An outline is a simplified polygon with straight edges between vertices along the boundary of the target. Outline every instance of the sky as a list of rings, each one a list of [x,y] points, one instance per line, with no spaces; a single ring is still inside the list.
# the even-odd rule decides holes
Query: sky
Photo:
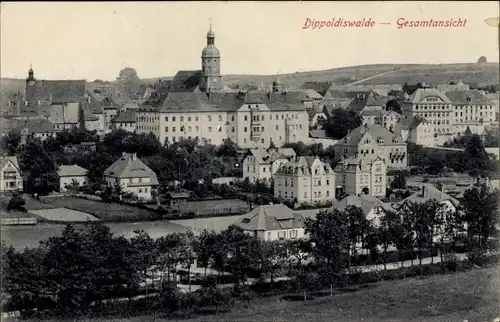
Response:
[[[215,43],[221,53],[221,74],[271,74],[321,70],[354,65],[396,63],[461,63],[476,62],[480,56],[486,56],[489,62],[499,61],[498,29],[486,24],[484,20],[499,14],[499,4],[494,1],[453,2],[449,1],[431,2],[251,2],[140,2],[60,2],[1,2],[0,77],[25,78],[31,63],[38,79],[61,79],[114,80],[122,68],[133,67],[141,78],[173,76],[179,70],[201,69],[201,51],[205,45],[210,18],[216,37]],[[303,28],[307,18],[316,20],[347,19],[372,19],[376,24],[370,28]],[[467,19],[467,26],[459,28],[397,28],[400,17],[409,20],[434,19]]]

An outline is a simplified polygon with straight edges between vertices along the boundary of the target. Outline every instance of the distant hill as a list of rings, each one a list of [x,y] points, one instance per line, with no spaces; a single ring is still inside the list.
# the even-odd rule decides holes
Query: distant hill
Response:
[[[322,71],[300,72],[279,75],[281,82],[287,87],[295,88],[309,81],[332,81],[340,86],[361,81],[360,84],[371,84],[369,85],[415,83],[422,81],[430,85],[445,84],[457,81],[461,79],[464,83],[473,85],[482,84],[499,84],[499,63],[486,63],[482,64],[472,63],[462,64],[391,64],[365,65],[336,68]],[[233,86],[254,83],[258,85],[261,83],[270,84],[276,79],[276,75],[241,75],[231,74],[223,76],[224,82],[227,86]],[[0,83],[1,93],[14,92],[25,88],[25,79],[1,78]],[[141,82],[152,84],[159,79],[172,80],[172,76],[142,79]],[[384,73],[384,75],[376,76]]]
[[[461,80],[465,83],[476,85],[480,83],[499,84],[499,67],[498,63],[486,63],[480,65],[476,63],[465,63],[461,64],[394,64],[364,65],[338,68],[320,71],[302,72],[283,74],[279,75],[280,80],[285,86],[295,88],[308,81],[332,81],[339,85],[345,85],[378,75],[384,73],[388,73],[368,80],[360,83],[369,85],[415,83],[422,81],[428,84],[444,84]],[[261,84],[259,83],[270,84],[276,79],[276,75],[243,75],[231,74],[223,76],[225,85],[230,86],[240,85],[252,83]],[[171,75],[170,77],[163,77],[142,79],[144,82],[153,83],[160,79],[172,79]]]

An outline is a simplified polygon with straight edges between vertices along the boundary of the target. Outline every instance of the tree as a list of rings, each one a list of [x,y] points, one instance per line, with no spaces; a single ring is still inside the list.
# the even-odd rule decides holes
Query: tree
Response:
[[[40,195],[45,195],[58,189],[58,181],[57,168],[50,156],[39,141],[35,139],[28,139],[26,144],[20,156],[21,166],[22,171],[27,175],[27,184],[26,189],[28,192],[37,193]]]
[[[362,193],[362,194],[367,195],[369,194],[369,188],[365,186],[364,188],[363,186]]]
[[[483,143],[481,139],[478,135],[471,135],[469,139],[467,140],[465,148],[466,167],[468,174],[476,178],[479,177],[486,177],[488,173],[492,167],[492,163],[488,155],[485,150]]]
[[[487,58],[485,56],[481,56],[481,58],[480,56],[477,62],[479,64],[486,64],[487,62]]]
[[[386,106],[386,110],[393,111],[397,113],[402,114],[402,110],[400,102],[396,99],[391,99],[387,101]]]
[[[498,222],[498,204],[499,196],[497,191],[490,192],[488,187],[484,184],[482,185],[473,187],[465,191],[462,203],[464,214],[464,219],[467,224],[469,239],[471,242],[476,236],[478,239],[478,244],[480,248],[485,246],[488,239],[495,230],[495,226]]]
[[[323,123],[323,128],[329,136],[335,139],[340,139],[346,136],[348,132],[360,126],[361,124],[361,119],[358,113],[353,110],[337,109],[333,109],[331,117],[327,121]]]
[[[2,137],[0,143],[0,145],[3,151],[7,151],[8,155],[12,156],[17,154],[19,150],[20,145],[21,141],[21,134],[19,130],[15,129],[12,129],[8,131],[7,135]]]
[[[207,276],[207,269],[211,263],[211,259],[215,256],[216,236],[216,233],[212,231],[203,230],[197,238],[194,248],[197,255],[197,264],[204,268],[204,275]]]
[[[407,188],[407,184],[406,173],[402,171],[399,171],[393,180],[390,185],[392,189],[405,189]]]
[[[327,266],[335,273],[338,273],[345,262],[345,256],[349,249],[349,226],[348,219],[345,213],[335,210],[332,212],[322,211],[317,215],[315,219],[307,218],[305,221],[305,230],[314,244],[313,253],[316,259],[321,262],[326,262]]]
[[[24,206],[26,202],[25,201],[20,193],[14,192],[7,205],[7,210],[25,210]]]

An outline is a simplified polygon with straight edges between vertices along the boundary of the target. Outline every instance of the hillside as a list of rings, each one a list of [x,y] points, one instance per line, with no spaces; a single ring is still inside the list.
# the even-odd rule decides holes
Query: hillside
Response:
[[[473,63],[465,64],[426,64],[422,65],[414,64],[396,64],[364,65],[338,68],[320,71],[302,72],[278,75],[280,79],[286,87],[295,88],[308,81],[332,81],[339,85],[344,85],[370,78],[360,83],[369,85],[415,83],[421,81],[433,85],[455,82],[461,79],[464,83],[475,85],[480,83],[499,84],[499,63],[493,63],[479,64]],[[270,84],[276,79],[276,75],[243,75],[232,74],[223,76],[226,86],[233,86],[238,84],[259,83]],[[24,90],[25,79],[1,78],[0,83],[1,93],[14,92],[18,89]],[[172,76],[142,79],[144,83],[152,84],[159,79],[172,79]],[[372,77],[384,73],[384,75]]]
[[[416,64],[396,64],[364,65],[338,68],[320,71],[300,72],[289,74],[282,74],[278,76],[285,86],[295,88],[308,81],[332,81],[339,85],[344,85],[380,74],[390,72],[384,75],[370,79],[361,83],[370,85],[415,83],[421,81],[430,84],[443,84],[462,79],[463,83],[469,83],[474,85],[480,83],[499,84],[499,63],[478,64],[474,63],[468,63],[466,64],[426,64],[422,65]],[[270,84],[276,79],[276,75],[246,75],[231,74],[223,76],[224,81],[227,86],[233,86],[238,84],[259,83]],[[144,82],[153,83],[159,79],[170,79],[173,77],[165,77],[161,78],[155,78],[143,79]]]

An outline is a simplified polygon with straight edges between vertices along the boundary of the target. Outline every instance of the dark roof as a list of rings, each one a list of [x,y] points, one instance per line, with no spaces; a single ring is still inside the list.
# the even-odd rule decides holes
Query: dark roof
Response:
[[[113,119],[112,122],[117,123],[135,123],[136,121],[136,111],[131,109],[130,109],[122,112]]]
[[[87,84],[85,80],[36,80],[33,85],[26,84],[26,100],[31,104],[37,104],[38,101],[48,101],[51,97],[53,102],[54,101],[61,103],[72,102],[78,102],[86,93]]]
[[[333,84],[334,83],[330,82],[324,81],[326,82],[308,82],[304,83],[301,87],[301,89],[308,90],[313,90],[320,94],[323,97],[328,90]]]
[[[235,223],[243,229],[249,231],[265,231],[299,228],[304,228],[304,219],[300,212],[295,212],[291,209],[281,204],[276,204],[274,205],[262,205],[255,208],[244,216],[240,222]]]
[[[24,119],[12,120],[8,128],[21,130],[26,129],[30,133],[45,133],[54,132],[54,124],[49,121],[49,120],[40,118],[42,119]]]
[[[191,193],[189,192],[168,192],[166,195],[167,198],[172,199],[186,199],[190,197],[191,195]]]
[[[163,111],[236,111],[245,104],[264,104],[270,109],[276,111],[287,111],[291,110],[296,111],[306,110],[303,103],[306,94],[302,91],[296,91],[292,92],[275,92],[271,93],[261,92],[252,92],[248,93],[238,92],[216,92],[212,93],[192,92],[170,92],[165,99],[161,109]],[[148,102],[142,105],[140,110],[154,109],[159,106]]]
[[[489,105],[493,104],[486,95],[477,90],[468,90],[464,91],[449,91],[445,93],[445,94],[451,102],[455,104],[459,104],[470,105],[470,104],[477,105]]]
[[[171,83],[169,90],[172,91],[185,91],[192,92],[196,89],[200,82],[202,71],[200,70],[195,70],[193,71],[178,71]]]

